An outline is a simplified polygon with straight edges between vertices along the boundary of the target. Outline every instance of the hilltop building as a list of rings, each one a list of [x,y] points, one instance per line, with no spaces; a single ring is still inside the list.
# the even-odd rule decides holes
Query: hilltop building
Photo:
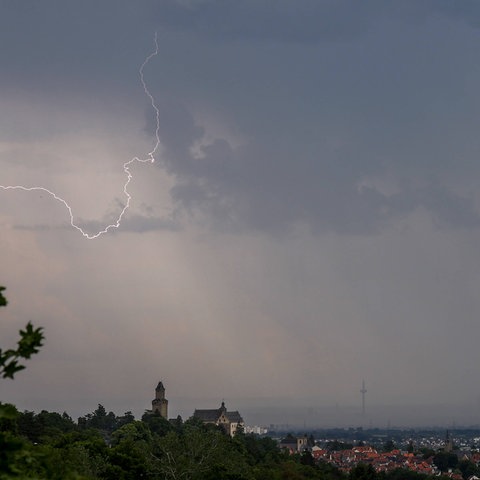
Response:
[[[193,417],[199,419],[205,423],[214,424],[223,427],[226,433],[227,433],[231,436],[234,436],[239,426],[243,428],[244,427],[244,423],[243,419],[238,411],[227,411],[224,401],[222,401],[221,407],[217,409],[196,409],[194,412]]]
[[[162,382],[160,381],[157,386],[155,390],[155,397],[152,401],[152,413],[158,412],[163,418],[168,419],[168,401],[165,397],[165,389]]]

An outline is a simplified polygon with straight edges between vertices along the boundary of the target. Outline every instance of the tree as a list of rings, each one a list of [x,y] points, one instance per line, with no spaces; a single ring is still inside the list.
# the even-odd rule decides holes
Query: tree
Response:
[[[191,425],[187,422],[183,433],[179,434],[175,431],[171,431],[157,440],[154,456],[155,471],[162,478],[166,480],[173,480],[240,479],[248,478],[249,467],[244,456],[239,453],[233,440],[228,436],[216,430],[205,430],[201,426]]]
[[[115,431],[112,435],[112,445],[117,445],[123,442],[128,442],[132,444],[141,442],[148,445],[152,443],[152,435],[149,429],[143,422],[139,421],[134,421],[124,425]]]
[[[300,463],[303,465],[315,466],[316,463],[314,458],[312,454],[309,450],[305,450],[302,454],[300,458]]]
[[[174,429],[174,427],[168,420],[164,418],[157,412],[153,413],[146,413],[143,415],[141,420],[147,425],[151,432],[156,434],[160,436],[165,436],[166,434]],[[179,426],[177,423],[177,427]]]
[[[13,379],[16,373],[26,367],[18,362],[22,359],[29,359],[32,355],[37,353],[42,345],[44,337],[42,328],[36,328],[29,322],[24,330],[20,330],[20,340],[18,341],[16,349],[9,349],[3,352],[0,348],[0,377]],[[5,478],[4,474],[8,476],[19,473],[19,465],[29,454],[24,442],[10,432],[0,432],[0,475]],[[13,422],[19,414],[13,405],[0,405],[0,421],[8,421]],[[3,294],[5,287],[0,286],[0,307],[6,306],[8,302]]]
[[[109,451],[108,456],[111,467],[107,469],[107,473],[106,478],[118,479],[118,478],[135,480],[151,474],[151,463],[152,459],[151,454],[153,438],[152,434],[146,425],[140,421],[133,421],[116,430],[112,435],[112,447]]]
[[[372,465],[368,465],[361,463],[352,468],[349,474],[349,480],[376,480],[377,476],[374,469]]]
[[[353,448],[353,444],[346,443],[338,440],[332,440],[334,441],[327,442],[326,446],[329,451],[333,451],[346,450]]]
[[[383,449],[383,451],[386,452],[390,452],[396,448],[395,445],[395,444],[392,439],[390,439],[384,444]]]
[[[473,462],[469,460],[462,460],[458,463],[457,468],[461,471],[463,479],[467,479],[473,476],[478,476],[480,472],[480,468],[476,466],[477,465]]]
[[[0,349],[0,375],[4,378],[8,378],[13,379],[15,374],[19,371],[25,368],[25,366],[18,363],[20,359],[28,359],[34,354],[38,353],[40,348],[43,344],[44,337],[42,328],[34,328],[32,324],[29,321],[24,330],[19,330],[20,338],[15,349],[9,349],[4,352]],[[2,293],[6,288],[0,286],[0,306],[7,306],[7,301]]]
[[[282,460],[289,458],[289,454],[281,451],[276,441],[269,437],[260,437],[252,433],[247,433],[249,434],[237,435],[233,438],[234,445],[237,445],[237,450],[241,453],[248,463],[250,465],[271,464],[278,463]]]
[[[452,469],[456,467],[458,463],[458,456],[451,452],[445,452],[441,451],[436,453],[433,458],[433,462],[442,473],[448,471],[448,469]]]
[[[426,474],[419,473],[408,469],[401,468],[397,468],[392,471],[385,473],[385,480],[424,480],[428,478]]]
[[[118,428],[122,427],[122,426],[126,425],[135,421],[135,418],[131,411],[126,411],[123,416],[117,417],[117,424]]]
[[[113,412],[107,412],[104,406],[99,403],[97,409],[92,413],[88,414],[84,417],[80,417],[78,421],[79,425],[83,428],[94,428],[102,431],[105,439],[108,440],[110,434],[116,429],[118,425],[117,418]]]

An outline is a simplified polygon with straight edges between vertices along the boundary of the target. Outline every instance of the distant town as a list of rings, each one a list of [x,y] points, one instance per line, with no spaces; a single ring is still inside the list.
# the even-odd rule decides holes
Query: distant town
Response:
[[[314,463],[322,462],[330,464],[344,473],[348,473],[359,465],[369,466],[377,473],[394,471],[398,469],[404,469],[425,475],[444,476],[457,480],[476,480],[480,478],[472,473],[480,470],[480,428],[463,428],[452,430],[433,428],[406,429],[396,428],[367,428],[359,427],[320,429],[289,429],[287,425],[253,426],[246,425],[239,411],[228,411],[223,400],[219,408],[207,410],[195,409],[192,417],[222,428],[229,436],[234,437],[238,432],[270,437],[276,441],[280,449],[292,455],[300,455],[309,456]],[[165,397],[165,388],[160,381],[156,388],[151,411],[167,418],[168,401]],[[365,383],[362,382],[362,413],[365,414]]]
[[[264,426],[246,424],[242,412],[221,399],[209,408],[195,408],[186,419],[168,415],[170,406],[164,381],[159,381],[154,389],[154,399],[138,421],[130,410],[119,416],[99,404],[95,410],[74,420],[67,413],[19,411],[14,405],[0,403],[0,478],[30,478],[49,480],[136,480],[140,478],[199,480],[259,480],[302,479],[341,480],[425,480],[429,479],[480,480],[480,428],[400,428],[346,427],[322,428],[290,427],[284,424]]]

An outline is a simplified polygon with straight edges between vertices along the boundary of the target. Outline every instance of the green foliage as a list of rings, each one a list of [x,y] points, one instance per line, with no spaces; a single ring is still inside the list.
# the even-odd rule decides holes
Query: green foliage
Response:
[[[131,411],[126,411],[123,416],[117,417],[116,422],[117,420],[117,427],[119,428],[124,425],[131,423],[135,421],[135,418]]]
[[[93,412],[88,414],[83,417],[79,418],[79,425],[83,428],[93,428],[101,431],[105,440],[109,441],[111,433],[119,427],[119,421],[113,412],[107,412],[104,406],[99,403],[97,409]]]
[[[164,436],[159,438],[155,446],[155,471],[165,480],[181,478],[187,480],[222,479],[242,479],[246,480],[252,478],[249,467],[244,457],[240,452],[231,438],[217,430],[206,429],[202,426],[186,423],[184,431],[180,434],[175,431],[171,431]]]
[[[0,405],[0,480],[22,475],[22,464],[31,464],[34,457],[31,455],[24,441],[20,438],[16,436],[17,427],[16,418],[18,413],[15,407],[11,405]],[[4,351],[0,350],[0,377],[13,379],[16,373],[26,367],[19,362],[23,359],[29,359],[32,355],[37,353],[42,345],[44,337],[42,328],[36,328],[29,322],[24,330],[20,330],[20,339],[17,344],[17,348]],[[3,294],[5,287],[0,287],[0,307],[6,306],[8,302]]]
[[[125,425],[124,425],[115,431],[112,435],[112,446],[118,445],[123,443],[136,444],[142,444],[142,446],[152,445],[153,438],[151,433],[147,425],[142,422],[138,421],[134,421]]]
[[[34,354],[38,353],[40,348],[43,344],[44,337],[42,328],[34,328],[32,324],[29,321],[24,330],[19,330],[20,338],[15,349],[9,349],[4,352],[0,349],[0,375],[4,378],[8,378],[13,379],[15,374],[26,367],[18,362],[22,359],[28,359]],[[2,293],[5,289],[5,287],[0,287],[0,306],[7,306],[7,301]]]
[[[419,449],[419,451],[422,455],[424,459],[428,459],[434,456],[435,455],[435,451],[433,449],[425,447],[423,447]]]
[[[10,404],[0,404],[0,431],[7,431],[15,434],[17,430],[16,423],[18,412],[15,406]]]
[[[168,420],[164,418],[157,412],[155,413],[145,413],[142,417],[142,421],[147,425],[151,432],[155,434],[160,436],[164,436],[168,433],[176,428],[181,430],[182,426],[181,422],[176,421],[176,425],[172,425]]]
[[[19,331],[20,339],[17,344],[17,348],[6,350],[4,353],[0,348],[0,375],[4,378],[8,378],[13,379],[15,374],[26,367],[18,362],[21,359],[29,359],[34,354],[38,353],[44,338],[42,328],[34,328],[32,324],[29,321],[25,329]]]
[[[326,478],[332,480],[342,480],[346,478],[346,475],[335,466],[321,459],[317,464],[317,468],[320,472],[322,478]]]
[[[307,450],[303,452],[300,458],[300,463],[303,465],[315,466],[316,463],[315,460],[310,451]]]
[[[27,411],[18,414],[16,420],[18,434],[26,438],[34,443],[44,443],[48,441],[48,438],[58,438],[62,433],[66,433],[74,430],[76,426],[72,419],[65,413],[61,415],[55,412],[49,412],[42,410],[38,415],[33,412]]]
[[[383,451],[386,452],[390,452],[396,448],[394,441],[390,439],[391,440],[387,440],[383,446]]]
[[[348,450],[353,448],[353,444],[342,442],[337,440],[333,440],[335,441],[328,442],[326,446],[328,450],[333,451]]]
[[[376,480],[377,475],[372,465],[367,465],[360,463],[351,469],[349,476],[349,480]]]
[[[480,467],[479,467],[473,462],[469,460],[462,460],[458,463],[457,467],[460,471],[464,479],[467,479],[474,475],[478,477],[480,476]]]
[[[20,471],[17,466],[18,460],[24,453],[24,444],[22,440],[8,432],[0,432],[0,479],[11,478],[9,477],[16,474]]]
[[[2,293],[5,289],[5,287],[1,286],[0,287],[0,307],[2,306],[6,306],[8,302]]]
[[[451,452],[439,452],[434,455],[433,460],[434,463],[441,472],[447,472],[451,468],[455,468],[458,463],[458,459],[457,455]]]
[[[247,460],[250,465],[258,465],[262,463],[272,464],[273,463],[280,463],[280,461],[288,458],[288,454],[280,450],[276,441],[268,437],[258,437],[253,434],[247,434],[242,437],[235,437],[235,442],[241,442],[244,449]]]
[[[408,469],[398,468],[394,470],[385,474],[385,480],[424,480],[428,478],[427,475],[410,470]]]

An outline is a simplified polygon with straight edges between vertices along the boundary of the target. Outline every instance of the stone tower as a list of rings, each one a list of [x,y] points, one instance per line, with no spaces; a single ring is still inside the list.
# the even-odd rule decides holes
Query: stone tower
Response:
[[[165,397],[165,389],[162,382],[160,381],[157,386],[155,390],[155,399],[152,400],[152,412],[154,413],[158,412],[163,418],[168,419],[168,401]]]

